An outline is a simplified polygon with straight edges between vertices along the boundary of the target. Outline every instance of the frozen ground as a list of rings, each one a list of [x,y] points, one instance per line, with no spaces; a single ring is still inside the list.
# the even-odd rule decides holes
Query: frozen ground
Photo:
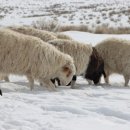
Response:
[[[130,27],[130,1],[128,0],[0,0],[0,26],[5,25],[28,24],[30,25],[33,21],[39,20],[41,18],[46,19],[44,18],[54,19],[60,21],[61,24],[82,24],[89,25],[90,28],[94,28],[97,26],[102,25],[116,27]]]
[[[57,92],[49,92],[44,88],[39,87],[37,82],[35,85],[35,89],[31,92],[27,86],[27,81],[25,77],[10,76],[11,83],[6,83],[3,81],[0,82],[0,86],[3,91],[3,95],[0,99],[0,130],[87,130],[85,129],[92,130],[130,130],[130,88],[126,87],[123,87],[124,80],[123,80],[122,76],[116,75],[112,75],[110,80],[112,85],[106,85],[104,84],[96,86],[92,85],[88,85],[86,81],[80,77],[78,77],[77,85],[77,89],[71,89],[68,87],[64,86],[57,88]],[[90,43],[94,44],[104,38],[105,38],[111,35],[95,35],[87,33],[75,32],[65,32],[69,35],[78,40]],[[129,38],[129,35],[124,35],[123,37]]]
[[[130,34],[124,34],[118,35],[108,34],[110,35],[106,34],[97,34],[87,33],[75,31],[67,31],[69,32],[65,32],[63,33],[72,37],[72,38],[78,41],[80,41],[84,43],[91,44],[94,46],[95,45],[99,42],[101,42],[101,41],[106,39],[107,38],[115,37],[116,38],[122,38],[128,40],[130,40]]]
[[[34,91],[28,90],[26,77],[10,76],[11,83],[7,83],[3,81],[0,82],[0,86],[3,92],[3,96],[0,99],[0,130],[87,130],[130,130],[130,88],[123,87],[124,81],[123,77],[119,75],[112,75],[110,79],[112,85],[106,85],[104,84],[96,86],[92,85],[88,85],[86,81],[82,77],[78,77],[77,85],[77,89],[72,90],[68,87],[64,86],[57,88],[57,92],[48,92],[45,88],[41,88],[36,82]],[[34,21],[38,20],[41,18],[51,18],[59,21],[63,24],[86,24],[93,28],[99,25],[103,24],[116,27],[130,27],[130,4],[129,0],[62,0],[0,0],[0,26],[30,24]],[[130,40],[130,35],[101,35],[79,32],[65,32],[65,34],[69,35],[75,39],[83,42],[90,43],[94,45],[98,42],[108,37],[120,37],[125,38]]]

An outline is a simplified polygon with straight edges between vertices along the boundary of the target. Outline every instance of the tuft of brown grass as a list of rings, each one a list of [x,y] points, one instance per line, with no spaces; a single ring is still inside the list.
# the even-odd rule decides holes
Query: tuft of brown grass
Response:
[[[83,25],[63,25],[65,26],[60,26],[58,31],[60,32],[69,31],[77,31],[90,32],[89,28],[87,27],[89,26]]]
[[[33,27],[38,29],[50,31],[55,32],[57,32],[59,27],[59,24],[57,20],[50,20],[42,19],[37,21],[32,23],[32,25]]]
[[[80,31],[93,33],[98,34],[130,34],[130,27],[119,27],[115,28],[113,27],[109,27],[108,24],[104,24],[94,27],[96,29],[91,29],[87,27],[89,26],[85,25],[79,25],[77,26],[73,25],[61,26],[58,31],[62,32],[67,31]]]
[[[130,27],[118,27],[116,28],[110,27],[107,25],[99,25],[101,26],[97,26],[94,32],[94,33],[99,34],[130,34]]]

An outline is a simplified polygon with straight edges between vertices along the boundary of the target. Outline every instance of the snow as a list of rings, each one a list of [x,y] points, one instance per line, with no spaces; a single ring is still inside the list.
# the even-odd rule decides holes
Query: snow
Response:
[[[8,83],[3,81],[0,82],[0,86],[3,92],[3,96],[0,97],[0,129],[3,130],[87,130],[85,129],[92,130],[130,130],[130,87],[123,87],[124,81],[123,76],[114,74],[110,77],[111,85],[107,85],[103,83],[103,78],[102,80],[102,84],[97,86],[92,85],[88,85],[88,84],[82,77],[78,77],[78,80],[76,85],[77,89],[70,89],[69,86],[62,86],[58,87],[56,92],[50,92],[43,87],[40,87],[36,81],[35,85],[35,89],[31,92],[28,86],[28,80],[24,77],[15,76],[11,75],[10,78],[11,82]],[[104,35],[94,34],[79,32],[75,32],[66,32],[64,33],[79,41],[90,43],[94,45],[101,40],[111,36],[118,37],[128,38],[129,40],[129,35]]]
[[[106,39],[107,38],[111,38],[112,37],[125,39],[130,40],[130,35],[128,34],[123,34],[119,35],[118,33],[118,35],[108,34],[95,34],[89,33],[85,32],[87,33],[75,31],[67,31],[69,32],[65,32],[63,33],[72,37],[72,38],[78,41],[80,41],[88,44],[92,44],[93,46],[97,44],[98,42],[102,42],[101,41]]]
[[[106,26],[117,27],[130,27],[130,18],[129,14],[130,10],[130,4],[129,0],[79,0],[81,1],[75,0],[0,0],[0,25],[2,26],[15,25],[19,25],[23,24],[24,25],[28,25],[32,24],[32,22],[36,21],[42,18],[43,19],[53,19],[57,20],[62,24],[83,24],[94,29],[98,26],[104,25]]]
[[[10,75],[10,80],[12,81],[8,83],[0,80],[0,87],[3,92],[3,96],[0,96],[0,130],[87,130],[130,130],[130,87],[124,87],[124,80],[122,75],[114,74],[110,76],[110,85],[104,84],[104,80],[102,78],[102,84],[96,86],[88,84],[82,77],[78,77],[78,80],[76,85],[77,89],[71,89],[67,86],[62,86],[58,87],[56,92],[50,92],[43,87],[40,87],[36,81],[35,84],[35,89],[32,91],[30,91],[26,77],[22,77]],[[42,19],[57,19],[62,24],[84,24],[94,29],[100,25],[107,25],[113,27],[130,27],[130,18],[129,14],[130,8],[130,4],[129,0],[61,0],[0,0],[0,26],[17,25],[29,25],[33,22]],[[99,42],[109,37],[113,37],[122,38],[130,40],[130,35],[118,35],[96,34],[86,33],[84,32],[70,31],[64,33],[70,36],[75,40],[90,44],[95,45]]]

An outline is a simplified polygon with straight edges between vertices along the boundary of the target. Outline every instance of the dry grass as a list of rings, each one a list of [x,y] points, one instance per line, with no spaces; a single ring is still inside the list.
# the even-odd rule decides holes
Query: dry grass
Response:
[[[107,25],[99,25],[101,26],[97,26],[94,32],[94,33],[99,34],[130,34],[130,27],[120,27],[116,28],[110,27]]]
[[[32,23],[32,25],[33,27],[38,29],[50,31],[55,32],[57,32],[59,27],[59,24],[57,20],[50,20],[42,19],[40,20]]]
[[[90,32],[89,28],[85,25],[66,25],[64,26],[60,26],[58,31],[60,32],[67,31],[77,31]]]
[[[59,29],[60,32],[65,31],[78,31],[89,32],[97,34],[130,34],[130,27],[120,27],[116,28],[110,27],[106,24],[107,25],[103,24],[102,25],[96,26],[94,30],[87,27],[89,26],[85,25],[81,25],[77,26],[72,25],[68,26],[61,26]]]
[[[60,26],[59,22],[55,20],[51,20],[49,21],[45,19],[43,20],[44,19],[37,21],[32,24],[33,27],[38,29],[45,30],[53,32],[57,32],[72,31],[78,31],[87,32],[99,34],[130,34],[130,27],[119,27],[115,28],[113,27],[109,27],[109,25],[107,24],[100,24],[100,20],[97,21],[97,26],[93,25],[95,26],[91,29],[90,27],[89,29],[89,25],[82,25],[84,24],[78,25],[68,25]],[[101,25],[98,25],[99,24]]]

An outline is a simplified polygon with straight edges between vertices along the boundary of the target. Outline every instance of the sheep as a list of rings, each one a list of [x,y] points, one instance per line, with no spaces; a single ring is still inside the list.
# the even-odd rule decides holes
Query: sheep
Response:
[[[125,80],[125,84],[123,85],[127,86],[130,78],[130,58],[129,60],[130,56],[130,41],[122,39],[115,38],[111,37],[111,38],[106,39],[96,45],[95,47],[100,55],[101,55],[104,61],[104,67],[106,74],[105,82],[109,84],[109,75],[113,73],[123,74],[121,75],[123,75]]]
[[[104,65],[100,66],[101,63],[102,65],[102,62],[98,62],[99,63],[98,67],[97,65],[95,70],[94,68],[95,66],[94,67],[92,66],[89,65],[91,63],[89,62],[94,62],[93,64],[96,62],[92,60],[91,59],[91,55],[93,55],[93,49],[91,45],[86,44],[78,42],[73,40],[74,41],[70,40],[57,39],[53,40],[52,40],[47,43],[49,43],[53,45],[62,52],[66,53],[67,54],[68,54],[73,57],[75,66],[76,68],[76,75],[74,75],[74,76],[71,83],[71,88],[74,88],[75,83],[76,79],[76,76],[83,74],[84,74],[86,79],[88,78],[92,80],[93,80],[97,80],[96,77],[97,78],[99,78],[98,81],[100,79],[100,78],[103,72],[104,68]],[[91,70],[94,69],[93,73],[88,73],[90,74],[88,75],[85,73],[88,72],[87,67],[88,69],[88,65]],[[96,76],[95,76],[95,79],[93,79],[94,76],[93,74],[95,73],[99,73],[98,72],[100,68],[101,74]],[[99,82],[97,81],[95,81],[94,82],[95,84]],[[99,60],[98,57],[95,59],[98,61]],[[90,77],[89,75],[91,74],[93,77]],[[54,79],[52,82],[54,83]]]
[[[19,27],[19,26],[16,26],[16,27],[10,27],[10,29],[14,30],[14,31],[20,32],[20,33],[24,33],[24,34],[32,35],[41,38],[43,41],[47,41],[48,39],[46,40],[46,34],[48,36],[50,35],[50,38],[51,36],[55,36],[56,38],[54,38],[54,41],[57,37],[58,39],[63,39],[63,40],[65,39],[65,40],[67,39],[67,40],[73,40],[69,36],[66,35],[61,33],[53,33],[53,32],[43,31],[43,30],[35,29],[30,27],[22,27],[23,26]],[[93,79],[94,78],[94,74],[91,73],[91,78],[95,82],[95,84],[98,84],[96,83],[99,80],[97,79],[97,81],[95,81]],[[89,70],[90,70],[90,68],[93,69],[93,73],[94,73],[94,70],[97,71],[98,70],[99,71],[99,68],[98,68],[99,66],[97,67],[97,70],[95,70],[94,68],[92,68],[92,66],[91,67],[89,67]],[[99,57],[99,54],[97,59],[95,58],[96,61],[95,62],[97,62],[99,64],[99,58],[100,58],[101,61],[101,58]],[[104,71],[103,69],[104,66],[101,67],[100,65],[100,67],[102,70],[101,70],[102,72],[100,74],[102,75],[102,73]],[[89,76],[90,79],[90,71],[87,76],[87,74],[85,74],[86,78]],[[76,81],[76,76],[73,77],[73,81]],[[95,76],[95,78],[97,77],[100,78],[100,76]],[[90,80],[88,80],[90,84],[91,83]],[[99,74],[99,72],[95,72],[97,74],[97,73]],[[54,80],[51,81],[54,82]],[[53,40],[53,38],[51,40]],[[91,64],[90,62],[89,64]],[[86,70],[86,71],[88,71]],[[40,37],[39,36],[40,36]],[[42,37],[42,38],[41,37]],[[72,41],[73,42],[73,41]],[[92,52],[93,53],[93,52]],[[93,63],[92,63],[93,64]],[[95,63],[94,64],[95,64]],[[86,72],[87,73],[87,72]],[[7,76],[6,76],[7,77]],[[96,79],[95,79],[96,80]]]
[[[10,27],[7,27],[10,29],[14,31],[28,35],[34,36],[39,38],[43,40],[45,42],[52,40],[57,39],[57,35],[56,37],[55,33],[43,30],[36,29],[32,27],[20,26],[14,26]]]
[[[56,33],[43,30],[32,28],[34,27],[31,27],[27,26],[29,27],[25,26],[10,26],[12,27],[7,27],[10,29],[14,31],[16,31],[20,33],[23,33],[24,34],[33,36],[41,38],[42,40],[46,42],[51,40],[58,39],[65,39],[72,40],[72,38],[64,34],[60,33]]]
[[[93,51],[91,55],[89,63],[84,76],[87,80],[89,83],[89,85],[90,83],[91,85],[93,80],[94,84],[98,84],[102,75],[105,77],[103,78],[106,78],[106,74],[104,70],[104,61],[102,57],[100,56],[95,47],[93,47]]]
[[[36,29],[31,27],[23,26],[12,26],[7,28],[10,29],[14,31],[28,35],[34,36],[40,38],[44,41],[47,42],[47,41],[57,39],[57,38],[62,39],[67,39],[71,40],[72,39],[68,36],[64,34],[59,33],[55,33],[47,31]],[[9,75],[5,74],[0,74],[0,80],[4,80],[8,82],[9,82]]]
[[[51,81],[50,79],[57,78],[59,78],[63,86],[69,83],[75,73],[75,68],[72,57],[59,51],[54,46],[47,44],[49,43],[44,42],[39,38],[22,34],[19,33],[8,29],[0,29],[0,73],[3,74],[7,74],[24,75],[28,78],[31,90],[33,89],[34,85],[34,79],[40,81],[38,82],[44,83],[49,90],[55,90],[55,86],[54,85]]]
[[[61,39],[72,40],[72,38],[71,37],[66,35],[62,33],[57,33],[54,35],[58,38],[56,39]]]

